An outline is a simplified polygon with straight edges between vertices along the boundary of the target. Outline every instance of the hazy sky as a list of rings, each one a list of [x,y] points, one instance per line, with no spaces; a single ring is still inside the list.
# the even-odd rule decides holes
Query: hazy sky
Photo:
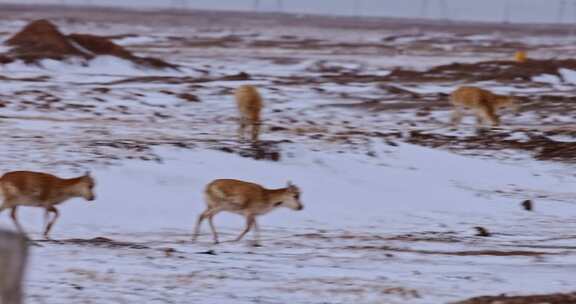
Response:
[[[451,19],[466,20],[496,21],[499,22],[508,19],[514,22],[555,22],[560,19],[565,22],[576,23],[576,0],[357,0],[361,5],[361,9],[355,10],[354,0],[283,0],[284,11],[291,12],[326,14],[353,14],[358,11],[363,15],[406,17],[416,17],[425,16],[435,18],[441,18],[448,15]],[[245,10],[252,10],[255,0],[18,0],[0,0],[0,2],[35,3],[84,3],[88,2],[99,5],[125,5],[139,7],[169,6],[178,2],[187,2],[190,8]],[[276,10],[278,0],[259,0],[261,9],[266,10]],[[429,4],[427,9],[422,6],[425,1]],[[566,3],[563,8],[560,3]]]

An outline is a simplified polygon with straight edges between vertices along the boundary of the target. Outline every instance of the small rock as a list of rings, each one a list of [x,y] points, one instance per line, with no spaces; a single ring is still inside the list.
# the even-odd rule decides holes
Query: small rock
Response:
[[[213,250],[206,250],[208,251],[196,252],[196,254],[214,255],[217,255],[215,251]]]
[[[527,211],[533,211],[533,202],[530,200],[526,200],[521,204],[523,208]]]
[[[283,131],[287,130],[287,128],[279,126],[270,126],[269,129],[271,132]]]
[[[170,257],[174,255],[173,254],[177,251],[173,248],[164,248],[163,251],[166,257]]]
[[[200,99],[195,95],[187,93],[180,93],[182,94],[178,94],[177,97],[186,101],[191,102],[200,102]]]
[[[485,237],[490,237],[492,235],[487,229],[483,227],[477,226],[478,227],[474,227],[477,231],[477,232],[476,236]]]

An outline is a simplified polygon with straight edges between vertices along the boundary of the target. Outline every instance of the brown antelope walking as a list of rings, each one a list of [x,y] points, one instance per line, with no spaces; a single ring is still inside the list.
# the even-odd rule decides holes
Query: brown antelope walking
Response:
[[[205,200],[207,208],[198,218],[193,236],[193,240],[197,239],[202,221],[207,218],[213,234],[213,240],[216,245],[219,242],[217,233],[213,223],[213,217],[218,213],[222,211],[226,211],[242,215],[246,218],[246,226],[244,230],[234,241],[240,241],[253,227],[255,230],[255,244],[259,245],[259,229],[256,219],[257,216],[265,214],[278,207],[285,207],[294,210],[302,210],[303,206],[300,200],[300,192],[299,188],[289,182],[287,187],[279,189],[267,189],[257,184],[238,180],[228,179],[219,179],[213,181],[205,187]]]
[[[489,123],[493,126],[498,126],[500,123],[500,119],[497,113],[498,108],[510,107],[515,111],[519,110],[517,104],[514,98],[510,96],[498,95],[487,90],[476,87],[468,86],[463,86],[454,91],[451,95],[451,103],[453,106],[452,122],[456,127],[460,124],[463,114],[464,107],[474,110],[477,117],[477,124],[481,125],[485,123]]]
[[[235,97],[240,117],[238,135],[240,140],[245,140],[246,126],[250,126],[251,136],[252,141],[257,141],[259,136],[261,122],[260,113],[263,106],[262,98],[257,89],[257,88],[251,85],[242,85],[235,92]]]
[[[3,203],[0,207],[0,213],[5,209],[11,209],[11,217],[18,230],[22,233],[25,233],[17,218],[17,208],[20,206],[28,206],[44,208],[46,226],[44,232],[44,237],[47,238],[51,229],[59,216],[59,211],[54,207],[69,199],[77,197],[82,197],[88,201],[93,201],[95,197],[93,190],[95,182],[89,173],[76,178],[64,179],[45,173],[25,171],[15,171],[4,174],[0,179],[0,195],[3,199]],[[50,213],[54,213],[54,217],[49,221]]]

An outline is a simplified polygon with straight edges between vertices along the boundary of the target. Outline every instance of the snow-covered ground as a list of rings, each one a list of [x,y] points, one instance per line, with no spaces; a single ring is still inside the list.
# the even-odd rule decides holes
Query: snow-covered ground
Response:
[[[391,84],[418,94],[419,98],[388,93],[381,82],[361,80],[367,75],[381,78],[399,66],[420,70],[453,61],[470,62],[507,57],[510,50],[463,51],[453,55],[419,40],[448,36],[444,33],[422,33],[393,45],[408,52],[383,54],[373,45],[391,33],[360,30],[336,36],[332,28],[299,32],[288,26],[283,32],[248,27],[243,29],[154,27],[119,23],[107,24],[60,20],[61,30],[113,35],[136,34],[115,40],[140,55],[157,56],[182,66],[180,70],[146,71],[118,58],[101,57],[85,66],[45,60],[39,67],[16,63],[0,66],[0,117],[0,172],[19,169],[43,170],[69,177],[91,168],[97,181],[96,202],[72,201],[61,206],[62,216],[53,231],[53,241],[41,241],[42,212],[34,209],[21,210],[22,221],[34,240],[26,290],[29,303],[445,303],[479,295],[504,293],[521,294],[574,291],[576,177],[573,163],[537,161],[530,152],[514,150],[490,151],[479,156],[407,144],[409,130],[464,137],[474,132],[468,119],[460,132],[448,128],[449,109],[438,93],[449,93],[456,84],[411,82]],[[190,241],[193,225],[203,208],[202,187],[215,178],[241,178],[275,189],[290,180],[302,188],[304,211],[278,210],[260,219],[264,247],[252,247],[250,241],[212,245],[207,226],[197,244]],[[253,147],[235,142],[236,115],[231,95],[234,88],[247,82],[258,85],[266,99],[263,145],[279,153],[280,161],[256,160],[245,156]],[[570,96],[576,87],[572,70],[563,70],[564,84],[554,75],[543,75],[523,84],[488,82],[478,83],[499,92],[533,96],[547,95]],[[574,126],[574,114],[566,111],[547,112],[531,109],[516,115],[505,114],[506,130],[547,127],[556,128]],[[569,42],[553,37],[532,37],[533,55],[559,55]],[[242,217],[220,213],[215,220],[224,240],[232,240],[244,226]],[[25,23],[17,17],[0,23],[0,39],[5,39]],[[463,45],[518,38],[493,34],[481,38],[471,34]],[[574,133],[549,135],[564,142],[574,142]],[[0,228],[13,229],[7,213],[0,215]],[[524,211],[519,204],[528,199],[535,203],[535,211]],[[250,74],[250,81],[230,80],[241,71]],[[477,237],[475,227],[485,227],[493,236]],[[528,135],[514,130],[508,138],[521,141]],[[367,45],[357,48],[342,45],[352,35],[355,43]],[[321,39],[317,47],[306,48],[306,39]],[[358,76],[358,81],[338,82],[347,74]],[[198,96],[199,103],[182,98],[184,93]],[[378,103],[384,110],[372,110],[364,104]]]
[[[33,250],[28,292],[31,303],[67,303],[82,299],[87,303],[187,303],[200,301],[204,303],[284,303],[290,301],[300,303],[442,303],[475,295],[504,293],[570,291],[574,287],[573,265],[576,260],[573,243],[576,224],[573,213],[575,194],[566,192],[574,188],[576,177],[566,174],[564,166],[547,164],[531,167],[476,159],[404,144],[394,148],[376,143],[375,151],[382,153],[376,160],[359,159],[350,155],[310,151],[297,145],[290,147],[291,159],[277,163],[256,161],[221,152],[159,149],[166,161],[162,164],[130,162],[118,167],[96,171],[98,200],[93,204],[75,200],[62,207],[62,219],[56,228],[53,242],[40,242]],[[280,210],[261,218],[264,247],[252,248],[249,241],[212,245],[207,226],[198,243],[190,242],[192,227],[197,215],[203,210],[202,189],[210,180],[222,177],[236,178],[258,182],[270,187],[282,187],[289,178],[303,189],[303,212]],[[225,240],[230,240],[242,229],[242,218],[222,213],[215,221]],[[41,214],[31,210],[25,214],[25,221],[31,231],[39,231]],[[535,200],[535,212],[522,211],[519,205],[524,198]],[[488,238],[475,236],[474,226],[484,226],[495,235]],[[81,242],[97,237],[112,239],[121,244]],[[166,256],[167,247],[176,251]]]

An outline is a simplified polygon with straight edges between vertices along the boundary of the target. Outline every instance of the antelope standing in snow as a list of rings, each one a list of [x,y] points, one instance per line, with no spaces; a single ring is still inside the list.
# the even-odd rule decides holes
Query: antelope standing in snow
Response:
[[[226,211],[242,215],[246,218],[246,226],[242,233],[234,241],[240,241],[253,227],[255,230],[255,244],[259,245],[259,229],[256,219],[257,216],[265,214],[278,207],[285,207],[294,210],[302,210],[303,206],[300,200],[300,192],[299,188],[289,182],[287,187],[279,189],[267,189],[257,184],[238,180],[228,179],[219,179],[213,181],[206,186],[205,193],[206,210],[199,216],[196,225],[193,236],[193,240],[197,239],[202,221],[207,218],[212,231],[214,244],[219,242],[217,233],[213,223],[213,217],[218,213],[222,211]]]
[[[500,108],[510,107],[515,111],[519,110],[517,104],[514,98],[510,96],[498,95],[486,90],[477,87],[467,86],[463,86],[454,91],[451,95],[451,103],[453,106],[452,122],[456,127],[460,124],[463,114],[464,108],[469,108],[476,112],[478,126],[479,125],[488,122],[493,126],[497,126],[500,124],[500,120],[497,111]]]
[[[76,178],[64,179],[45,173],[25,171],[16,171],[7,173],[0,178],[0,195],[3,199],[3,203],[0,206],[0,213],[5,209],[11,209],[11,217],[18,230],[22,233],[25,233],[17,218],[17,208],[20,206],[28,206],[44,208],[46,225],[44,232],[44,237],[47,238],[51,229],[59,216],[59,211],[54,207],[64,202],[69,199],[77,197],[82,197],[88,201],[93,201],[95,197],[93,190],[95,182],[89,173]],[[54,213],[53,218],[49,221],[50,213]]]
[[[240,117],[238,135],[240,140],[244,140],[247,126],[249,125],[251,129],[251,137],[252,141],[257,141],[259,136],[261,123],[260,114],[263,104],[262,98],[257,89],[251,85],[242,85],[235,92],[235,97]]]

